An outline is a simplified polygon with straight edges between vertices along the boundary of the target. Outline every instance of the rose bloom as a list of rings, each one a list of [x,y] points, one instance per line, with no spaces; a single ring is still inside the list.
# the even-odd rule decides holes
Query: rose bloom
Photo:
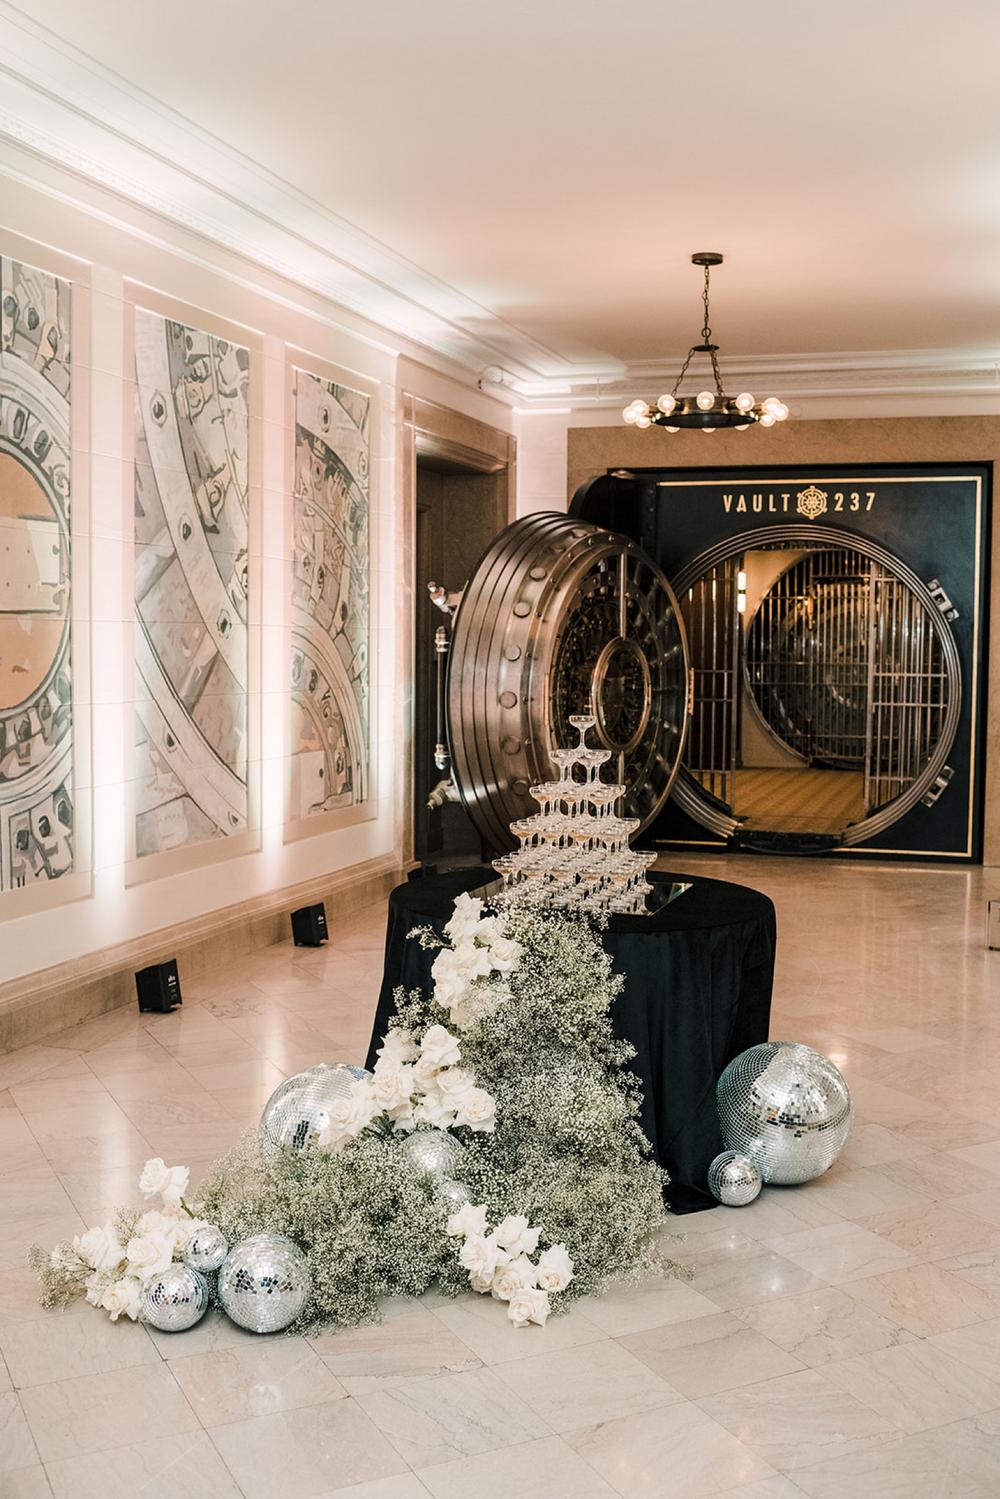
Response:
[[[173,1257],[173,1245],[170,1239],[160,1233],[131,1237],[126,1250],[126,1254],[130,1272],[143,1280],[147,1280],[162,1272],[171,1264]]]
[[[100,1303],[101,1307],[109,1312],[112,1321],[116,1321],[120,1315],[124,1314],[134,1321],[138,1317],[142,1302],[143,1288],[141,1281],[133,1276],[125,1276],[109,1285],[104,1291]]]
[[[438,1073],[435,1080],[437,1088],[443,1097],[458,1107],[460,1101],[468,1091],[472,1088],[474,1081],[472,1074],[465,1069],[456,1066],[444,1069]]]
[[[456,1112],[451,1103],[436,1088],[426,1092],[414,1109],[415,1122],[429,1125],[436,1128],[446,1129],[456,1122]]]
[[[541,1232],[540,1228],[529,1227],[528,1219],[522,1215],[509,1215],[495,1230],[498,1243],[513,1257],[521,1255],[532,1255],[536,1249]]]
[[[461,1096],[456,1123],[469,1128],[474,1132],[491,1132],[495,1129],[496,1117],[496,1103],[492,1096],[484,1090],[476,1087],[471,1087]]]
[[[499,1300],[509,1301],[517,1292],[534,1287],[536,1283],[536,1268],[526,1256],[520,1255],[506,1263],[498,1265],[493,1277],[491,1288],[492,1297]]]
[[[474,1276],[483,1279],[492,1285],[492,1278],[503,1252],[497,1244],[494,1235],[471,1234],[467,1238],[459,1253],[460,1264]]]
[[[455,901],[453,914],[445,926],[445,932],[456,944],[474,935],[481,918],[483,901],[464,892]]]
[[[74,1237],[72,1245],[82,1260],[94,1270],[103,1271],[113,1271],[125,1257],[125,1253],[110,1222],[101,1227],[96,1227],[89,1230],[83,1235]]]
[[[372,1097],[379,1110],[390,1112],[400,1106],[408,1103],[413,1091],[413,1069],[408,1065],[380,1059],[376,1065],[371,1086]]]
[[[493,967],[502,973],[509,973],[517,966],[523,951],[522,946],[511,938],[499,937],[491,944],[490,951]]]
[[[383,1038],[382,1044],[377,1053],[379,1058],[391,1056],[397,1063],[403,1063],[411,1061],[416,1057],[418,1048],[415,1039],[410,1031],[402,1027],[392,1027]]]
[[[508,1319],[517,1327],[523,1327],[531,1323],[544,1327],[550,1311],[549,1298],[545,1291],[535,1288],[525,1288],[516,1292],[508,1301]]]
[[[446,1228],[447,1234],[454,1237],[461,1236],[485,1236],[487,1212],[485,1205],[475,1206],[466,1202],[459,1210],[448,1218]]]
[[[139,1190],[147,1197],[161,1195],[166,1203],[173,1203],[178,1205],[183,1194],[187,1189],[189,1178],[189,1170],[185,1167],[167,1167],[161,1158],[153,1158],[145,1164],[139,1180]]]
[[[573,1262],[564,1244],[556,1244],[547,1249],[539,1258],[537,1269],[537,1283],[540,1288],[548,1293],[556,1293],[564,1289],[573,1278]]]
[[[183,1249],[194,1227],[193,1220],[155,1211],[148,1211],[141,1216],[136,1226],[136,1232],[138,1236],[162,1235],[170,1241],[174,1252]]]
[[[426,1031],[420,1043],[420,1062],[435,1069],[451,1067],[459,1062],[461,1054],[458,1040],[443,1025],[435,1024]]]

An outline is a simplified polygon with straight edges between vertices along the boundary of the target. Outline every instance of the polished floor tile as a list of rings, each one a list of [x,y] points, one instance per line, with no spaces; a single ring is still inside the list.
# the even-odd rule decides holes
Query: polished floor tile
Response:
[[[3,1499],[202,1499],[608,1499],[663,1495],[673,1499],[982,1499],[1000,1494],[1000,1130],[991,1085],[1000,1061],[1000,955],[983,955],[980,916],[989,877],[972,870],[906,870],[764,859],[684,860],[693,870],[758,886],[777,902],[780,937],[771,1035],[813,1043],[842,1065],[856,1099],[856,1129],[836,1167],[812,1184],[765,1190],[753,1205],[676,1219],[662,1246],[692,1277],[618,1285],[539,1328],[514,1329],[489,1296],[391,1301],[380,1324],[301,1338],[256,1339],[216,1313],[178,1337],[109,1320],[85,1307],[48,1315],[39,1308],[23,1252],[104,1220],[117,1202],[135,1202],[137,1173],[150,1154],[191,1163],[194,1180],[243,1133],[283,1076],[317,1061],[362,1059],[381,974],[384,904],[348,916],[325,949],[267,948],[187,983],[181,1011],[143,1016],[129,1006],[0,1058],[0,1494]]]

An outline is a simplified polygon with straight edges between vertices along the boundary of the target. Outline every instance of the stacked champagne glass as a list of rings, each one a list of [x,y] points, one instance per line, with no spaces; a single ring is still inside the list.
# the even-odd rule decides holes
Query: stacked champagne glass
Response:
[[[541,807],[537,814],[511,823],[511,831],[519,840],[520,848],[493,861],[511,898],[523,899],[558,908],[576,907],[595,913],[645,914],[649,886],[645,876],[657,856],[630,850],[629,840],[639,827],[639,819],[619,815],[617,806],[625,792],[625,786],[601,781],[601,767],[611,758],[611,750],[587,748],[586,735],[596,722],[594,715],[576,714],[568,720],[580,735],[577,747],[552,749],[548,756],[559,772],[559,778],[530,787],[530,795]]]

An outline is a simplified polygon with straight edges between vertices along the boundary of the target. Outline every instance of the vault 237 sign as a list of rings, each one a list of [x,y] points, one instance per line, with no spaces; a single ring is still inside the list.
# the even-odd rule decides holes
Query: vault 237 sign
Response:
[[[827,491],[813,484],[801,489],[736,491],[722,492],[722,503],[725,514],[770,515],[798,515],[810,520],[816,520],[829,513],[871,512],[876,503],[877,491],[873,489],[859,489]]]

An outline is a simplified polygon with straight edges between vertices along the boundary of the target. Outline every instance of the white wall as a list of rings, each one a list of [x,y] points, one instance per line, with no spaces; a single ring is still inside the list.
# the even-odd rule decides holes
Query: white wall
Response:
[[[510,409],[478,392],[473,381],[349,312],[103,191],[53,176],[51,193],[0,176],[0,252],[73,277],[87,316],[90,351],[74,362],[74,402],[90,403],[87,438],[74,452],[74,638],[79,812],[92,820],[93,837],[83,891],[66,902],[58,884],[0,895],[0,983],[226,906],[373,859],[400,857],[401,780],[408,774],[406,730],[402,709],[408,622],[399,602],[412,596],[404,558],[403,482],[399,418],[402,390],[445,404],[508,432],[513,428]],[[184,304],[197,324],[199,312],[240,325],[258,356],[252,378],[261,381],[259,525],[257,602],[251,601],[251,648],[259,663],[259,694],[250,702],[261,726],[259,765],[260,815],[253,850],[229,859],[223,839],[205,847],[218,861],[148,880],[127,860],[128,738],[133,712],[130,579],[132,480],[123,420],[129,376],[123,332],[129,279]],[[288,692],[285,608],[288,584],[286,455],[291,442],[285,394],[286,362],[289,349],[333,367],[341,381],[373,391],[379,408],[372,449],[373,565],[372,680],[374,817],[358,825],[286,842],[284,794]]]

